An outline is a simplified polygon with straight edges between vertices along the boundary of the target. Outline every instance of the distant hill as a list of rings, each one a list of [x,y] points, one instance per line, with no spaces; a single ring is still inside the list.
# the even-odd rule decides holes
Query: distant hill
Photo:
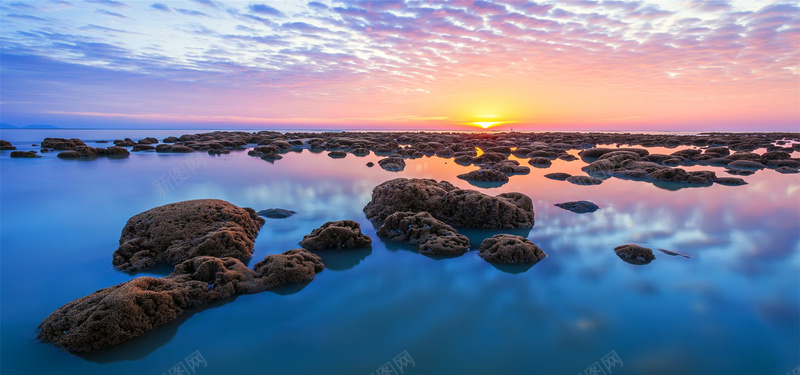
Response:
[[[4,123],[0,123],[0,129],[60,129],[62,128],[56,126],[50,125],[36,125],[38,124],[29,125],[22,127],[20,127]]]

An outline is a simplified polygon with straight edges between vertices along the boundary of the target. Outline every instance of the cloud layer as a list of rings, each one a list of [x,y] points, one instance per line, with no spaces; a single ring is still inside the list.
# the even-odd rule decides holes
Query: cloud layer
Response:
[[[675,2],[616,1],[529,2],[525,1],[334,1],[248,3],[205,0],[157,3],[96,0],[77,2],[3,3],[0,7],[0,36],[2,43],[2,109],[5,121],[66,121],[68,112],[81,118],[101,116],[105,113],[164,119],[239,118],[233,122],[341,126],[345,123],[394,126],[411,125],[430,126],[474,120],[478,116],[494,116],[526,126],[597,128],[798,128],[800,121],[800,9],[795,3],[699,1]]]

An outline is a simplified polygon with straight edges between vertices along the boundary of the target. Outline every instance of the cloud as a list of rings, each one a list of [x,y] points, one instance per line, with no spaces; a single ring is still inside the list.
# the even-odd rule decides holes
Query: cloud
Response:
[[[215,1],[211,0],[191,0],[194,2],[213,8],[219,8],[219,6]]]
[[[101,5],[117,8],[130,8],[130,5],[129,5],[125,3],[114,0],[84,0],[88,3],[91,3]]]
[[[263,4],[252,4],[247,7],[252,12],[257,14],[282,17],[286,16],[282,12],[277,9],[267,5]]]
[[[101,14],[113,17],[120,18],[128,18],[128,17],[122,14],[115,12],[109,11],[102,9],[98,9],[94,12]]]
[[[155,3],[150,6],[151,9],[162,11],[165,12],[172,12],[172,9],[168,6],[164,4],[160,3]]]
[[[192,16],[207,17],[209,16],[205,13],[199,11],[186,9],[176,8],[174,10],[182,14]]]

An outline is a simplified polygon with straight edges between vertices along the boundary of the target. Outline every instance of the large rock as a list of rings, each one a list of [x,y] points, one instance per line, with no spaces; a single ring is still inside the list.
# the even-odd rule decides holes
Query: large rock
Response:
[[[526,263],[535,263],[543,259],[547,256],[538,246],[526,238],[520,236],[508,234],[498,234],[484,240],[481,244],[479,250],[479,255],[488,262],[495,263],[511,264]]]
[[[309,235],[305,235],[300,244],[303,248],[311,250],[335,249],[344,248],[357,248],[369,246],[372,241],[370,237],[361,233],[360,225],[356,222],[352,220],[328,221],[320,227],[313,230]]]
[[[12,145],[9,141],[4,140],[0,140],[0,150],[16,150],[16,147]]]
[[[469,249],[470,243],[468,238],[458,233],[454,228],[435,218],[429,212],[396,212],[388,217],[377,232],[379,236],[388,238],[394,241],[406,241],[416,246],[419,252],[426,255],[461,255]]]
[[[276,255],[270,255],[250,269],[235,258],[197,257],[178,264],[171,275],[162,278],[140,277],[96,292],[68,303],[51,313],[39,326],[38,340],[49,342],[71,352],[87,352],[107,348],[135,338],[157,327],[174,320],[186,310],[241,294],[256,293],[288,283],[305,282],[311,281],[324,267],[319,257],[300,248]]]
[[[463,227],[493,229],[529,228],[534,225],[534,213],[531,199],[522,193],[506,193],[493,197],[477,191],[458,189],[446,181],[438,182],[428,179],[410,179],[400,178],[385,182],[373,189],[372,200],[363,208],[368,220],[378,221],[384,220],[393,213],[406,211],[417,212],[425,211],[431,213],[435,218],[455,227]]]
[[[12,151],[9,156],[12,158],[38,158],[42,156],[38,155],[37,155],[36,151]]]
[[[122,231],[119,248],[114,252],[112,265],[123,271],[137,271],[149,268],[159,264],[175,264],[199,256],[231,257],[239,259],[247,259],[252,256],[255,238],[264,221],[252,208],[241,208],[225,201],[212,199],[186,201],[164,205],[138,214],[129,219]]]

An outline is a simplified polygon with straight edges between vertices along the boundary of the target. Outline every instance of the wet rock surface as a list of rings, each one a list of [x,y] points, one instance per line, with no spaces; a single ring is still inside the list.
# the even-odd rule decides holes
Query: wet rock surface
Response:
[[[450,225],[457,227],[496,229],[526,228],[534,225],[534,213],[531,199],[522,193],[506,193],[493,197],[474,190],[458,189],[446,181],[438,182],[428,179],[411,179],[399,178],[382,183],[374,188],[371,201],[364,207],[364,212],[369,220],[382,221],[395,212],[428,212],[436,218]]]
[[[270,255],[250,269],[237,259],[205,256],[196,257],[178,264],[170,275],[161,278],[141,277],[98,291],[68,303],[57,309],[40,323],[37,337],[40,341],[48,342],[71,352],[87,352],[104,349],[130,340],[174,320],[187,310],[242,294],[256,293],[288,283],[310,282],[324,267],[319,257],[302,249],[295,249],[280,254]]]
[[[535,263],[543,259],[547,256],[538,246],[526,238],[520,236],[508,234],[498,234],[484,240],[481,244],[479,250],[479,254],[485,261],[493,263],[511,264],[526,263]]]
[[[154,208],[131,217],[124,227],[119,241],[120,245],[113,255],[112,264],[118,269],[129,272],[147,269],[160,264],[175,264],[199,256],[231,257],[239,259],[249,259],[253,252],[254,240],[259,230],[265,221],[251,208],[241,208],[225,201],[213,199],[202,199],[174,203]]]
[[[614,250],[617,255],[623,260],[629,263],[637,265],[642,265],[650,263],[655,257],[651,249],[642,247],[634,244],[628,244],[615,247]]]
[[[279,208],[271,208],[264,210],[258,211],[258,215],[269,218],[280,219],[289,217],[298,212]]]
[[[559,207],[566,210],[581,214],[584,213],[590,213],[595,211],[599,209],[597,205],[592,202],[586,201],[574,201],[568,202],[555,204],[555,206]]]
[[[395,241],[405,241],[417,246],[419,252],[426,255],[461,255],[469,249],[470,243],[468,238],[458,233],[454,228],[435,218],[429,212],[397,212],[387,217],[377,232],[379,236]]]
[[[342,220],[340,221],[330,221],[315,229],[309,234],[304,236],[300,243],[303,248],[311,250],[335,249],[346,248],[358,248],[370,246],[372,242],[371,238],[361,232],[360,224],[351,220]]]

